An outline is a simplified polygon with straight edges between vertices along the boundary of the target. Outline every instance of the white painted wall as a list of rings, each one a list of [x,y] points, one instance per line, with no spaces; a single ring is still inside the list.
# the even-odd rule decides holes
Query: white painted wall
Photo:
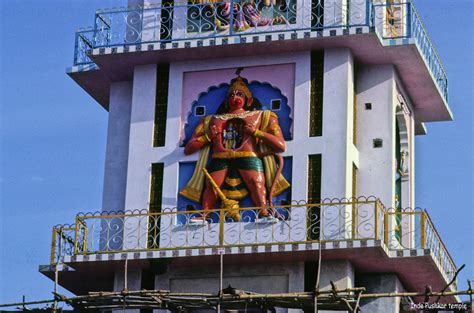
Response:
[[[108,123],[104,180],[102,206],[102,211],[122,211],[125,207],[125,197],[127,178],[128,155],[129,143],[130,122],[132,95],[132,82],[117,82],[112,84],[110,94]]]
[[[129,210],[144,209],[148,209],[149,193],[149,185],[152,160],[154,152],[152,145],[154,121],[157,69],[157,65],[144,65],[135,67],[134,76],[130,134],[128,173],[126,197],[126,208]]]
[[[125,206],[127,210],[137,210],[148,209],[149,188],[151,165],[151,155],[153,154],[152,141],[154,122],[154,118],[156,87],[157,65],[144,65],[136,67],[134,73],[130,131],[129,157]],[[145,215],[140,217],[127,217],[124,221],[124,240],[123,245],[124,249],[135,249],[146,248],[147,242],[147,219]]]
[[[223,287],[231,286],[243,290],[250,290],[254,292],[267,293],[275,293],[298,292],[304,290],[304,262],[286,263],[242,264],[226,264],[227,260],[224,255]],[[173,267],[165,274],[155,276],[155,288],[175,292],[196,292],[196,290],[205,293],[216,293],[219,289],[219,266],[217,265],[204,265],[199,267],[198,270],[194,267]],[[302,311],[295,309],[285,309],[277,308],[276,313],[297,313]]]
[[[358,173],[359,177],[357,189],[360,195],[373,195],[381,199],[382,203],[389,207],[394,205],[395,157],[395,91],[394,68],[390,65],[381,65],[377,66],[361,66],[357,74],[357,97],[358,101],[357,126],[357,133],[358,141],[357,145],[359,152],[359,169]],[[383,148],[373,148],[373,141],[376,137],[383,140]],[[372,103],[372,110],[365,110],[365,103]]]
[[[321,198],[347,198],[351,197],[352,189],[352,166],[351,162],[355,159],[355,151],[351,148],[352,144],[353,109],[353,62],[351,52],[347,49],[329,49],[325,51],[324,62],[323,119],[322,182]]]
[[[396,146],[395,125],[397,99],[396,74],[392,65],[378,65],[376,66],[362,66],[357,73],[357,85],[358,111],[357,118],[359,161],[358,193],[362,195],[373,195],[379,198],[387,208],[395,207],[395,175],[396,165],[395,150]],[[395,229],[395,218],[393,214],[389,220],[389,244],[393,247],[399,246],[393,237]],[[376,137],[383,140],[383,148],[373,148],[373,141]],[[372,110],[365,110],[365,103],[372,103]],[[409,226],[410,221],[403,221],[405,228]]]
[[[358,164],[358,153],[353,144],[353,135],[352,131],[353,123],[353,78],[354,72],[351,52],[347,49],[326,49],[324,57],[323,121],[322,152],[322,171],[321,194],[322,198],[350,198],[352,194],[352,163]],[[336,207],[328,208],[323,215],[323,233],[324,239],[338,239],[349,238],[351,231],[352,210],[350,204],[345,208]]]

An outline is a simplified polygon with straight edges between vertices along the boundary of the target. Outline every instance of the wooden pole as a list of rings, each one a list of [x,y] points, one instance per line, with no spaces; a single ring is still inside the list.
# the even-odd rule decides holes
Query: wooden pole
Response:
[[[223,294],[222,295],[223,291],[223,252],[221,249],[220,254],[220,264],[219,283],[219,290],[220,298],[222,298]],[[217,312],[219,313],[221,312],[221,308],[220,299],[217,308]],[[224,248],[219,248],[222,249]]]

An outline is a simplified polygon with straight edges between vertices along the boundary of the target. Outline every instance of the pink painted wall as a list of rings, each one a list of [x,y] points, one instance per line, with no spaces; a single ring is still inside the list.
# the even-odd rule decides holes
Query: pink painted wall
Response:
[[[190,111],[192,103],[196,100],[200,93],[207,92],[210,87],[214,86],[218,86],[223,83],[230,83],[231,80],[236,77],[236,68],[221,69],[201,71],[185,72],[183,76],[183,86],[181,118],[181,138],[183,137],[184,125],[186,118]],[[245,78],[250,82],[255,81],[268,83],[280,89],[283,95],[287,97],[291,112],[290,116],[294,115],[293,114],[295,81],[295,63],[283,64],[261,66],[245,67],[240,76]]]

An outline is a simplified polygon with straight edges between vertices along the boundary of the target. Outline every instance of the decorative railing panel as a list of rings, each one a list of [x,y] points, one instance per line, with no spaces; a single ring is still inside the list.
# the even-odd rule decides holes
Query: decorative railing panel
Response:
[[[318,204],[308,204],[303,201],[263,208],[241,208],[239,222],[232,219],[233,212],[225,210],[207,210],[203,219],[203,211],[181,211],[177,209],[165,209],[159,213],[150,213],[146,210],[121,212],[98,212],[76,215],[76,225],[56,225],[53,229],[51,256],[51,265],[61,261],[64,257],[83,254],[165,250],[232,247],[258,245],[269,245],[356,240],[382,240],[389,250],[428,250],[448,282],[452,279],[456,271],[455,265],[426,211],[419,209],[386,209],[380,201],[374,198],[359,198],[355,200],[328,200]],[[269,218],[260,218],[259,214],[262,209],[268,209],[271,213]]]
[[[412,39],[416,44],[432,76],[432,77],[444,99],[447,100],[448,94],[448,81],[446,72],[436,49],[431,40],[423,24],[419,14],[414,4],[409,1],[404,2],[400,1],[400,3],[385,4],[374,4],[372,12],[373,14],[373,25],[377,31],[378,35],[384,40],[403,39]]]
[[[75,225],[65,224],[63,225],[57,225],[53,227],[52,232],[52,242],[50,258],[50,263],[54,264],[59,261],[61,257],[68,255],[73,255],[75,250],[74,246],[76,241],[75,234],[76,236],[76,229]]]
[[[180,211],[176,209],[166,209],[159,213],[148,213],[148,211],[140,211],[120,213],[100,212],[88,214],[81,214],[76,217],[76,224],[80,233],[76,247],[83,247],[75,250],[77,254],[129,251],[233,246],[261,244],[274,244],[319,241],[363,239],[380,239],[384,231],[377,228],[383,225],[379,222],[381,208],[376,200],[348,201],[335,201],[311,205],[304,203],[277,206],[267,208],[271,213],[269,218],[259,218],[259,213],[262,208],[244,208],[240,210],[241,220],[237,222],[232,219],[232,212],[221,210],[205,211],[206,216],[203,220],[203,211]]]
[[[427,249],[441,268],[448,282],[453,278],[456,271],[456,267],[448,251],[437,232],[427,212],[418,208],[413,209],[407,208],[402,210],[390,208],[385,212],[385,242],[389,249],[393,250],[418,249]]]
[[[313,0],[278,0],[230,1],[224,1],[195,2],[191,1],[187,4],[168,4],[139,8],[128,8],[98,11],[96,15],[95,24],[94,48],[183,40],[236,36],[247,34],[260,34],[285,31],[303,30],[319,30],[346,27],[369,26],[370,5],[364,0],[343,1]]]
[[[94,29],[90,28],[88,29],[82,29],[77,31],[75,37],[74,63],[74,65],[82,65],[94,63],[89,57],[88,54],[94,46]]]
[[[442,269],[442,273],[444,273],[448,281],[451,281],[455,274],[456,274],[457,268],[448,251],[432,222],[430,217],[427,212],[424,212],[424,216],[423,227],[425,227],[424,232],[423,241],[422,241],[424,249],[429,249],[431,253]],[[457,283],[456,280],[453,284],[455,289],[457,288]]]

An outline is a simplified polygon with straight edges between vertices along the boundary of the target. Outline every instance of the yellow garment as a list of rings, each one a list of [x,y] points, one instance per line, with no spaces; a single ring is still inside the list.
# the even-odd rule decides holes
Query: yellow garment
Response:
[[[270,155],[263,157],[263,160],[265,172],[265,180],[267,189],[270,190],[277,171],[277,163],[273,155]],[[287,181],[283,175],[280,175],[275,187],[273,194],[273,196],[279,195],[281,193],[285,190],[290,187],[290,183]],[[277,118],[276,114],[268,110],[264,110],[262,117],[262,122],[259,130],[263,132],[268,132],[270,118],[272,115]],[[260,142],[260,152],[265,153],[271,150],[262,142]]]
[[[185,187],[181,190],[179,194],[186,198],[196,202],[200,202],[201,194],[203,190],[204,186],[205,179],[205,175],[201,169],[205,168],[208,162],[210,148],[210,144],[205,144],[201,149],[199,153],[199,157],[193,174],[191,178]],[[205,117],[203,131],[206,134],[209,128],[209,123],[212,115]]]

